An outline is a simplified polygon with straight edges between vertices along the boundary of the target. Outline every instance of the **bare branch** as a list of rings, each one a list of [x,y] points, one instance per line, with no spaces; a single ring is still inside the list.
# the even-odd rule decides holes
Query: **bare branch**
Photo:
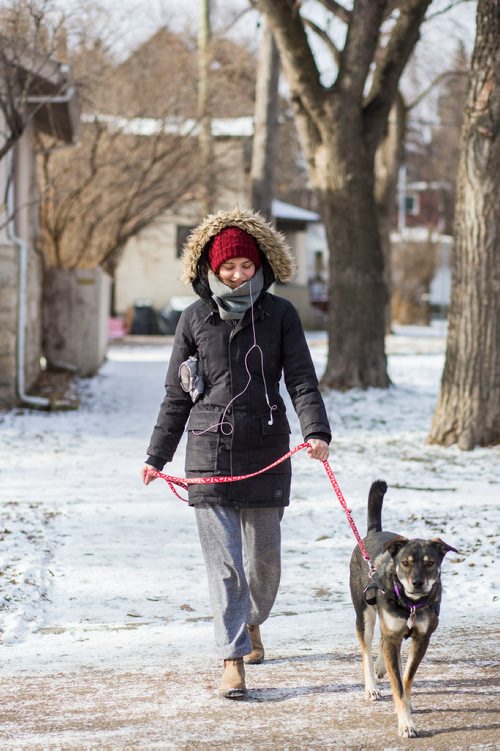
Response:
[[[380,28],[388,0],[358,0],[354,3],[352,15],[343,52],[337,83],[340,88],[355,100],[361,100],[376,48]]]
[[[320,27],[316,23],[309,19],[304,17],[303,20],[305,25],[309,28],[322,40],[329,50],[338,66],[340,63],[340,52],[339,50],[329,35]]]
[[[289,84],[291,89],[292,97],[301,101],[301,105],[313,119],[319,122],[322,115],[322,107],[326,91],[320,81],[320,75],[313,55],[309,45],[302,18],[292,2],[282,2],[278,3],[273,0],[257,0],[257,7],[268,17],[280,54],[281,61]]]
[[[413,100],[406,105],[406,109],[409,111],[419,105],[431,92],[431,91],[443,81],[455,77],[460,78],[465,77],[466,79],[469,75],[469,71],[463,71],[451,70],[442,73],[435,77],[423,91]]]
[[[376,62],[371,89],[364,104],[366,130],[370,132],[370,141],[374,149],[382,137],[388,115],[395,98],[401,75],[420,35],[420,26],[427,10],[432,0],[407,0],[401,5],[400,14],[392,29],[386,46],[378,49],[376,57]]]
[[[224,28],[217,32],[222,36],[226,36],[233,28],[253,7],[247,7],[242,10],[238,13],[235,16]]]
[[[346,8],[335,0],[318,0],[322,5],[333,14],[342,21],[348,24],[350,22],[352,15],[352,11]]]
[[[438,17],[447,13],[451,10],[455,8],[460,5],[473,3],[476,0],[454,0],[447,5],[447,6],[436,11],[430,14],[425,18],[424,22],[426,23]]]

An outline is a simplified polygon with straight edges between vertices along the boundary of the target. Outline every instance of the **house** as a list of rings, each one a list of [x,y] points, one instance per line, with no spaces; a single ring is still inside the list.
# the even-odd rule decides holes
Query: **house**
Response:
[[[430,227],[437,231],[444,232],[450,227],[450,201],[452,193],[450,184],[446,182],[434,181],[417,181],[409,182],[402,188],[401,179],[399,185],[399,225],[402,219],[405,228]],[[402,208],[404,212],[401,218]]]
[[[127,242],[117,266],[114,279],[114,314],[131,319],[133,306],[151,306],[156,309],[165,308],[174,297],[183,305],[194,299],[194,293],[181,282],[182,268],[181,256],[184,243],[189,233],[201,220],[201,209],[195,200],[185,202],[166,212],[156,221]],[[325,233],[318,233],[313,243],[313,226],[320,222],[319,214],[275,199],[272,206],[273,216],[277,229],[285,235],[297,262],[298,271],[294,280],[286,285],[275,285],[274,292],[290,299],[297,308],[305,327],[316,328],[324,324],[324,314],[311,303],[310,282],[314,274],[315,253],[327,257]],[[249,178],[253,117],[212,119],[214,156],[219,176],[215,210],[249,206]],[[128,121],[127,128],[139,128],[147,135],[147,129],[143,120]],[[196,126],[183,123],[196,136]]]
[[[114,282],[114,304],[116,316],[131,316],[131,309],[136,305],[151,306],[156,309],[167,307],[172,299],[176,297],[176,304],[185,304],[196,298],[193,291],[181,282],[182,268],[182,248],[189,233],[201,219],[195,203],[182,205],[177,211],[169,211],[127,243],[116,270]],[[310,282],[314,274],[315,253],[326,257],[326,242],[324,235],[315,240],[311,227],[321,221],[318,214],[275,199],[272,206],[274,219],[277,229],[284,234],[296,260],[298,271],[293,281],[285,285],[275,284],[273,292],[289,299],[296,306],[305,328],[317,328],[324,323],[324,317],[311,302]],[[229,208],[235,205],[246,206],[248,202],[242,200],[219,204],[219,208]]]
[[[26,54],[13,56],[10,64],[16,73],[15,80],[10,71],[0,68],[0,76],[17,81],[23,92],[18,111],[25,113],[26,122],[23,132],[0,161],[0,195],[8,197],[0,215],[0,406],[8,407],[20,402],[35,406],[46,406],[46,400],[28,394],[40,373],[42,329],[42,261],[36,250],[37,233],[39,224],[34,136],[37,131],[58,138],[63,145],[72,143],[78,128],[78,111],[74,89],[69,82],[67,67],[48,57]],[[0,148],[7,141],[10,131],[0,109]],[[7,91],[4,85],[0,90]]]
[[[398,198],[393,217],[393,230],[391,234],[391,265],[392,287],[391,304],[393,320],[405,324],[428,324],[432,315],[445,316],[449,304],[451,289],[451,252],[453,241],[450,231],[452,220],[452,191],[449,183],[436,181],[406,181],[406,170],[404,166],[400,169],[398,185]]]
[[[451,253],[453,242],[453,237],[436,231],[432,231],[425,227],[413,227],[405,229],[404,233],[391,232],[391,261],[392,283],[391,307],[393,320],[401,324],[429,325],[432,316],[446,318],[451,292]]]

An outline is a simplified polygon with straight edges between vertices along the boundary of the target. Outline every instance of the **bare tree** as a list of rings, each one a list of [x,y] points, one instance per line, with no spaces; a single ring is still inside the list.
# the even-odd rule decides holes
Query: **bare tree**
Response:
[[[455,240],[452,275],[452,294],[448,320],[449,324],[446,357],[439,399],[431,428],[430,441],[448,446],[455,443],[466,451],[478,445],[486,446],[500,443],[500,227],[500,44],[500,0],[478,0],[476,38],[462,132],[461,153],[458,175],[454,234]]]
[[[81,141],[69,151],[61,150],[54,141],[44,138],[39,140],[41,225],[40,247],[48,265],[63,268],[90,268],[101,266],[113,274],[125,243],[179,201],[196,198],[202,172],[195,130],[197,121],[186,117],[186,103],[191,107],[192,100],[185,63],[191,58],[191,50],[166,30],[152,40],[149,58],[138,51],[125,63],[115,65],[109,52],[98,37],[87,39],[69,54],[82,91],[83,126]],[[168,46],[175,43],[175,65],[170,57],[170,76],[163,87],[151,58],[151,50],[168,57]]]
[[[336,0],[319,0],[336,28],[343,24],[345,42],[340,46],[326,27],[306,18],[307,5],[290,0],[256,0],[257,7],[266,14],[274,34],[290,90],[302,146],[308,163],[311,182],[317,193],[319,209],[325,226],[330,250],[329,353],[323,385],[342,389],[373,386],[386,387],[389,383],[384,345],[387,290],[384,278],[384,262],[378,227],[374,183],[374,164],[376,151],[386,132],[389,113],[395,101],[401,75],[419,37],[419,30],[431,0],[354,0],[351,10]],[[323,83],[305,28],[318,36],[330,51],[338,72],[331,86]]]
[[[396,201],[399,171],[403,164],[423,181],[440,181],[444,185],[440,196],[442,216],[445,222],[445,231],[451,232],[449,221],[452,215],[455,177],[458,163],[458,147],[465,94],[464,81],[468,75],[464,66],[464,51],[461,45],[454,67],[437,75],[410,99],[398,91],[395,102],[389,116],[387,135],[378,147],[375,164],[375,190],[380,238],[383,250],[385,279],[391,300],[387,307],[386,329],[389,333],[393,314],[397,311],[396,321],[403,322],[401,315],[406,297],[402,289],[394,290],[393,259],[393,249],[390,238]],[[407,272],[412,278],[405,279],[404,284],[414,285],[421,274],[419,283],[425,291],[431,281],[427,273],[434,267],[436,250],[433,243],[429,241],[421,250],[426,262],[421,263],[415,248],[401,238],[396,249],[398,268],[398,276],[401,282]],[[426,98],[433,94],[438,89],[438,116],[441,122],[434,126],[431,143],[422,142],[422,128],[426,124],[412,118],[412,114]],[[407,323],[423,320],[419,306],[412,303],[406,308],[404,319]],[[404,245],[408,247],[408,260],[403,260]],[[439,230],[439,226],[429,225],[428,231]],[[413,66],[419,65],[419,60],[415,56],[412,60]],[[411,309],[416,313],[415,321],[411,320]],[[434,260],[430,266],[428,262],[431,256]],[[410,258],[414,258],[415,264],[409,263]]]
[[[70,153],[60,150],[54,142],[39,141],[41,225],[40,247],[48,266],[63,268],[94,268],[100,265],[112,275],[127,240],[149,225],[170,207],[182,199],[193,197],[199,174],[195,159],[196,150],[195,139],[186,135],[170,134],[161,131],[150,133],[136,133],[133,128],[148,127],[148,121],[117,121],[97,118],[84,126],[82,140]]]
[[[466,52],[463,45],[459,43],[452,62],[453,66],[449,72],[441,77],[437,106],[438,124],[433,127],[431,140],[425,153],[423,162],[427,161],[429,177],[423,179],[437,179],[447,183],[450,187],[449,191],[443,195],[445,219],[445,232],[451,233],[453,226],[453,214],[456,201],[456,190],[455,190],[460,153],[460,140],[470,68],[470,56]]]

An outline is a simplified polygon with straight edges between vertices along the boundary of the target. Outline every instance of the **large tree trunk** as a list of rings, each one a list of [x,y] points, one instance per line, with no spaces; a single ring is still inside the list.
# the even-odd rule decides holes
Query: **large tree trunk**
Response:
[[[265,14],[271,26],[280,54],[283,69],[289,85],[297,128],[327,234],[330,256],[329,357],[322,381],[325,386],[341,389],[375,387],[385,387],[389,384],[384,346],[385,329],[384,310],[387,299],[382,248],[380,240],[374,191],[374,167],[375,153],[386,132],[387,119],[397,93],[399,79],[419,36],[419,29],[431,0],[400,0],[395,4],[401,12],[392,18],[389,37],[379,33],[395,6],[387,0],[354,0],[351,10],[341,3],[327,2],[322,3],[347,26],[344,47],[340,49],[327,30],[305,16],[307,4],[288,0],[256,0],[257,5]],[[330,50],[339,70],[333,85],[324,87],[306,31],[306,26],[319,36]]]
[[[341,137],[334,140],[327,160],[317,158],[313,178],[320,202],[320,209],[330,249],[330,263],[329,270],[330,284],[328,325],[329,345],[327,365],[322,381],[323,386],[344,390],[351,388],[386,387],[389,383],[384,345],[386,292],[383,253],[379,235],[373,185],[373,161],[364,152],[363,144],[357,141],[352,129],[346,128]]]
[[[456,444],[467,451],[477,445],[487,446],[500,443],[500,148],[500,0],[479,0],[478,7],[476,40],[462,135],[461,157],[458,174],[454,256],[452,275],[452,294],[448,321],[449,325],[446,358],[439,399],[433,421],[430,442],[446,445]]]

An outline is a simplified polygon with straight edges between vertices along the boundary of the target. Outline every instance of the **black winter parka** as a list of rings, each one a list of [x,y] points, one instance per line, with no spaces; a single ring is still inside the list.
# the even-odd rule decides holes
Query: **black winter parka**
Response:
[[[172,459],[185,427],[188,434],[185,465],[186,476],[239,475],[252,473],[273,462],[289,450],[290,428],[279,386],[282,376],[299,419],[304,438],[319,437],[329,441],[331,437],[329,423],[301,322],[293,305],[285,299],[264,291],[253,306],[236,325],[221,319],[216,306],[211,299],[207,281],[205,254],[207,242],[196,243],[196,237],[188,239],[186,267],[196,268],[196,277],[190,281],[202,299],[187,307],[179,320],[166,378],[166,392],[148,449],[153,465],[164,464]],[[288,505],[290,496],[291,464],[289,459],[261,475],[244,481],[189,486],[189,503],[212,502],[240,506],[280,507]],[[191,355],[197,355],[205,384],[204,395],[194,404],[180,385],[178,373],[180,364]],[[276,253],[276,237],[282,242],[281,236],[254,212],[221,212],[208,218],[213,220],[222,216],[223,226],[239,226],[248,231],[248,216],[262,222],[266,241],[274,240],[273,253]],[[266,285],[277,277],[258,231],[253,232],[263,253]],[[238,395],[224,416],[225,407]]]

